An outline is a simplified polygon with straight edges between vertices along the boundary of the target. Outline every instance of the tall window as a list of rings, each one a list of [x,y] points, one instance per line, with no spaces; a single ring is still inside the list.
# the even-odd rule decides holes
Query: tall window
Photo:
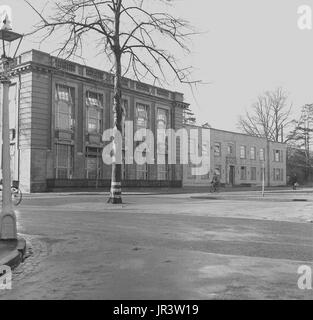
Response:
[[[250,179],[254,181],[256,180],[256,167],[251,167]]]
[[[71,145],[61,144],[56,144],[56,156],[55,160],[56,178],[59,179],[70,179],[72,178],[73,158],[73,148]]]
[[[217,142],[215,142],[214,145],[214,156],[221,156],[221,143]]]
[[[283,169],[278,168],[274,168],[273,171],[273,180],[276,181],[283,181]]]
[[[274,156],[274,161],[277,162],[282,162],[282,151],[280,150],[273,150]]]
[[[136,108],[136,130],[140,129],[144,129],[148,128],[149,122],[148,114],[149,106],[141,103],[137,103]],[[146,163],[142,165],[136,164],[136,178],[139,180],[147,180],[148,176],[148,170],[147,163]],[[139,144],[142,142],[136,142]]]
[[[86,175],[87,179],[101,179],[102,175],[102,157],[101,152],[103,151],[99,148],[90,147],[86,147]]]
[[[256,158],[256,148],[255,147],[251,147],[250,150],[250,158],[251,160],[255,160]]]
[[[87,129],[88,133],[101,133],[103,128],[102,129],[103,117],[103,95],[98,93],[87,91],[86,94],[86,111]]]
[[[167,139],[165,135],[165,131],[162,131],[167,129],[169,124],[168,114],[168,110],[160,108],[158,108],[157,111],[157,136],[158,146],[157,151],[159,155],[164,157],[165,163],[163,164],[158,164],[157,166],[157,170],[158,180],[166,180],[169,178],[168,169],[168,152]]]
[[[261,148],[259,152],[259,157],[260,161],[264,161],[265,159],[265,155],[264,148]]]
[[[246,168],[247,167],[242,166],[240,169],[240,179],[242,180],[246,180],[247,179]]]
[[[57,84],[55,92],[55,128],[63,130],[69,130],[67,131],[73,130],[73,124],[74,116],[73,118],[74,106],[74,88],[69,87],[64,85]]]
[[[228,144],[227,151],[229,155],[232,155],[234,152],[234,145],[232,144]]]
[[[148,128],[148,110],[149,106],[141,103],[137,103],[136,110],[136,125],[137,129],[146,128]]]
[[[246,157],[246,146],[240,146],[240,157],[241,159],[245,159]]]

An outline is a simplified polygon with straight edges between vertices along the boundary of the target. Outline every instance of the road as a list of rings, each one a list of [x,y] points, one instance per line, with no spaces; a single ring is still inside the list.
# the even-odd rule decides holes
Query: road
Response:
[[[210,195],[203,194],[147,195],[129,194],[123,196],[124,204],[115,206],[106,203],[107,196],[103,194],[46,194],[27,196],[17,210],[18,230],[27,240],[29,257],[14,272],[12,290],[0,292],[0,299],[313,299],[313,292],[297,289],[298,267],[304,264],[313,267],[313,225],[310,221],[313,216],[313,196],[308,193],[269,193],[263,198],[256,192],[236,192]]]

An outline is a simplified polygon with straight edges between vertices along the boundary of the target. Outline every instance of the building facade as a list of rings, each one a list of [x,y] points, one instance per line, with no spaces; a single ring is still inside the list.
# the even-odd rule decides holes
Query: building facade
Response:
[[[10,107],[11,155],[12,180],[19,180],[23,192],[38,192],[67,187],[102,187],[109,186],[111,177],[111,166],[103,164],[102,157],[103,144],[102,137],[103,131],[113,127],[112,105],[113,101],[113,76],[109,73],[55,57],[35,49],[18,56],[12,64],[11,75],[11,84],[9,93]],[[177,130],[183,126],[183,110],[187,105],[183,100],[183,94],[124,78],[123,83],[123,104],[126,120],[133,121],[135,131],[141,128],[149,128],[154,134],[158,128],[171,128]],[[182,165],[164,165],[148,164],[141,165],[131,164],[123,164],[123,178],[125,186],[182,186]],[[156,152],[156,141],[154,141],[154,152]]]
[[[262,185],[264,173],[264,178],[265,186],[277,186],[286,185],[286,152],[287,148],[286,144],[274,142],[269,142],[265,139],[251,136],[244,134],[209,128],[203,128],[190,125],[185,126],[190,136],[191,129],[198,132],[198,151],[200,155],[204,149],[202,146],[203,142],[201,137],[205,136],[210,145],[208,153],[209,155],[209,173],[202,175],[193,175],[191,169],[198,166],[192,164],[184,165],[183,182],[183,186],[208,186],[212,178],[214,172],[218,173],[222,184],[228,186],[240,185],[253,186]],[[189,154],[196,151],[189,148]]]

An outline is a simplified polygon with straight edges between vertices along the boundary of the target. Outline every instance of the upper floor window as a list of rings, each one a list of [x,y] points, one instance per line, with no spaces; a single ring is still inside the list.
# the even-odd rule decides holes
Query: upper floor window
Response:
[[[57,84],[55,92],[55,128],[58,129],[69,130],[73,130],[73,125],[74,119],[73,115],[74,111],[74,89],[68,86]]]
[[[265,158],[264,148],[261,148],[259,152],[259,158],[262,162],[263,160],[264,162]]]
[[[87,111],[86,109],[87,129],[88,133],[101,133],[102,129],[103,117],[103,95],[95,92],[87,91],[86,94],[86,105]]]
[[[282,151],[280,150],[273,150],[274,154],[274,161],[277,162],[281,162],[283,161],[282,156]]]
[[[256,158],[256,148],[255,147],[251,147],[250,150],[250,158],[251,160],[255,160]]]
[[[158,149],[158,153],[162,154],[167,153],[167,139],[165,130],[168,128],[169,121],[168,116],[168,110],[160,108],[158,108],[157,111],[157,137]]]
[[[241,159],[245,159],[246,157],[246,146],[240,146],[240,157]]]
[[[232,155],[234,152],[234,145],[232,144],[228,144],[227,150],[228,154]]]
[[[148,116],[148,112],[149,106],[145,104],[139,103],[137,103],[136,108],[136,125],[137,129],[146,128],[148,128],[148,120],[149,122]]]
[[[214,156],[221,156],[221,143],[217,142],[215,142],[214,145]]]

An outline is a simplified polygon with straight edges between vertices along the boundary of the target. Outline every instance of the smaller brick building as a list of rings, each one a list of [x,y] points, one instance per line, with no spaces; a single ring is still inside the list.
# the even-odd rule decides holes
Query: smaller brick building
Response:
[[[190,137],[190,130],[198,130],[198,151],[201,155],[202,144],[202,140],[201,136],[206,136],[210,146],[210,154],[209,173],[205,175],[191,175],[192,167],[197,167],[191,164],[184,165],[183,182],[185,186],[209,185],[214,172],[219,172],[221,183],[229,186],[234,185],[262,185],[262,175],[265,171],[265,186],[275,186],[286,185],[286,155],[287,145],[282,143],[273,142],[269,142],[265,139],[251,136],[244,134],[209,128],[203,128],[196,126],[188,125],[184,127],[188,130]],[[189,154],[196,151],[189,150]],[[202,129],[205,134],[200,134]]]

